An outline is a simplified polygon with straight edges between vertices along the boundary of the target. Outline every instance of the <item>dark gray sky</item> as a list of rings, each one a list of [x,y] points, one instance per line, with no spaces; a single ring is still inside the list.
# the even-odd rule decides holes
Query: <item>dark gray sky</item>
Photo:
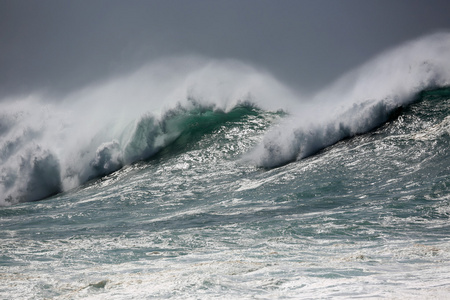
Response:
[[[13,93],[22,93],[44,88],[63,93],[108,76],[135,68],[146,61],[160,57],[187,54],[201,55],[213,58],[234,58],[266,69],[282,81],[307,91],[317,89],[380,52],[407,40],[440,30],[450,30],[450,0],[331,0],[222,0],[137,1],[95,0],[66,1],[62,0],[0,0],[0,96]]]

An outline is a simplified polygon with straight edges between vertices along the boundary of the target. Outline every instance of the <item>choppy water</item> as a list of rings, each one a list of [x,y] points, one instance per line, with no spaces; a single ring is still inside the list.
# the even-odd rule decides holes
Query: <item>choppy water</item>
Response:
[[[122,137],[102,141],[96,150],[82,152],[91,159],[81,159],[79,170],[70,165],[59,147],[44,149],[48,142],[45,134],[25,133],[14,141],[14,130],[26,114],[6,115],[0,128],[5,141],[2,145],[3,190],[9,193],[0,210],[0,295],[2,299],[143,299],[166,298],[192,299],[355,298],[446,298],[450,293],[450,115],[450,90],[442,86],[449,80],[434,68],[432,74],[410,86],[408,93],[383,90],[392,97],[377,98],[379,91],[358,102],[336,101],[336,105],[325,110],[323,102],[286,111],[263,109],[255,95],[221,109],[199,103],[199,98],[169,111],[159,120],[147,114],[122,132]],[[21,160],[29,181],[14,180],[10,160],[16,158],[7,146],[8,139],[17,154],[23,149]],[[19,203],[13,199],[24,200],[36,186],[64,191],[42,201]],[[80,185],[65,189],[63,181],[77,176]],[[339,85],[323,93],[340,96]],[[33,143],[23,143],[23,136],[32,136]],[[27,156],[29,149],[38,149],[35,155]],[[66,131],[58,129],[51,137],[58,136]],[[312,116],[301,111],[323,113]],[[48,131],[48,124],[40,125],[40,129]],[[361,95],[353,89],[351,95]]]

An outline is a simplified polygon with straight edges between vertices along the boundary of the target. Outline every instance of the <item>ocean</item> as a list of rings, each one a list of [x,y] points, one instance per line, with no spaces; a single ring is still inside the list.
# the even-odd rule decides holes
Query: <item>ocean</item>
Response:
[[[368,299],[444,299],[450,296],[450,35],[439,33],[415,40],[383,53],[314,94],[307,95],[289,88],[265,71],[235,60],[215,60],[198,57],[174,57],[147,64],[137,71],[110,78],[66,95],[53,95],[44,91],[2,99],[0,106],[0,299]]]

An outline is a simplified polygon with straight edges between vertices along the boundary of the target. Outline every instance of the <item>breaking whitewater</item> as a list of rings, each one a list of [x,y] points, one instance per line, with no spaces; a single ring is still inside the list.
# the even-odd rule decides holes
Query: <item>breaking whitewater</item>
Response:
[[[0,103],[0,248],[0,294],[2,299],[53,299],[240,298],[343,298],[445,298],[450,292],[450,144],[450,33],[439,33],[413,41],[380,55],[314,95],[306,95],[288,88],[266,72],[237,61],[219,61],[196,57],[170,58],[150,63],[133,73],[98,83],[57,99],[42,91],[30,95],[3,99]]]

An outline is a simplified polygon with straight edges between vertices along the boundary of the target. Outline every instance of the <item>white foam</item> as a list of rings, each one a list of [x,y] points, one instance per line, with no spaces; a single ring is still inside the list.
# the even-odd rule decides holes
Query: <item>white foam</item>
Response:
[[[5,239],[6,246],[14,248],[9,255],[16,257],[39,253],[39,258],[10,268],[10,272],[1,275],[0,287],[7,297],[13,296],[21,298],[31,295],[64,299],[99,299],[148,298],[209,299],[300,298],[304,299],[319,298],[347,299],[352,298],[382,298],[417,299],[439,297],[450,291],[448,287],[450,282],[449,242],[427,245],[410,242],[371,242],[339,243],[335,240],[305,240],[286,236],[264,241],[257,239],[255,232],[232,229],[235,234],[228,240],[236,243],[236,247],[230,247],[224,235],[221,240],[214,235],[205,241],[196,240],[195,231],[186,230],[174,240],[160,239],[157,235],[164,236],[164,232],[149,233],[133,238],[71,239],[42,242],[24,241],[12,245]],[[123,256],[134,257],[136,251],[147,249],[146,258],[112,263],[97,261],[92,265],[92,257],[83,255],[88,250],[96,254],[97,259],[108,258],[108,250],[113,250]],[[174,253],[185,242],[184,255]],[[189,250],[192,243],[202,247]],[[260,246],[247,249],[245,245],[256,245]],[[61,263],[56,257],[64,253]]]

